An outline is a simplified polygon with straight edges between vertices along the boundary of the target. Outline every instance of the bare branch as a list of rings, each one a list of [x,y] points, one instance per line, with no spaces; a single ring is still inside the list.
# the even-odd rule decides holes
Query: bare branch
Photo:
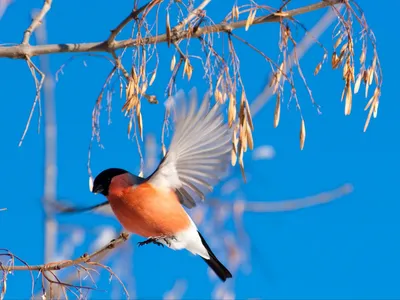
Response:
[[[130,235],[127,233],[123,232],[119,237],[111,241],[106,245],[98,250],[90,254],[86,253],[79,257],[73,260],[67,260],[59,261],[41,265],[36,265],[14,266],[3,267],[5,271],[27,271],[25,270],[34,271],[38,271],[42,272],[59,270],[73,266],[76,266],[80,264],[87,263],[117,247],[126,241],[127,241]]]
[[[243,211],[249,212],[253,212],[264,213],[271,212],[290,211],[297,210],[321,204],[330,202],[343,196],[350,194],[353,190],[353,186],[350,184],[345,184],[340,187],[330,191],[321,193],[313,196],[306,197],[301,199],[297,199],[280,201],[271,201],[265,202],[246,201],[242,203],[243,207]],[[212,206],[221,206],[234,207],[235,202],[223,202],[217,199],[208,199],[208,204]]]
[[[24,59],[28,56],[31,57],[41,55],[61,53],[90,52],[106,52],[110,53],[115,50],[124,48],[161,43],[167,42],[167,34],[161,34],[155,36],[138,39],[129,39],[115,42],[110,45],[107,40],[102,42],[82,43],[60,44],[53,44],[32,46],[26,45],[8,46],[0,47],[0,57],[19,59]],[[343,0],[335,0],[331,1],[322,1],[315,4],[305,6],[282,13],[272,13],[265,16],[254,18],[253,25],[268,23],[280,22],[283,19],[289,19],[295,16],[307,13],[340,3]],[[222,23],[198,28],[194,33],[189,30],[182,30],[177,32],[173,37],[175,41],[184,39],[197,38],[206,34],[220,32],[230,32],[236,29],[246,27],[246,20],[228,24]]]

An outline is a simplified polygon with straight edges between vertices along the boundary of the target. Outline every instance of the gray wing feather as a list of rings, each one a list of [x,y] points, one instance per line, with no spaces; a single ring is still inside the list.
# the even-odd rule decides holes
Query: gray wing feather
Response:
[[[182,92],[178,92],[175,103],[175,131],[168,152],[157,169],[148,179],[152,184],[161,187],[171,188],[175,190],[181,203],[190,209],[195,206],[197,201],[204,200],[206,192],[212,191],[214,185],[218,183],[229,165],[231,146],[231,130],[224,121],[219,104],[216,104],[210,109],[209,95],[205,96],[198,110],[196,110],[197,106],[197,97],[195,91],[191,91],[188,109]]]

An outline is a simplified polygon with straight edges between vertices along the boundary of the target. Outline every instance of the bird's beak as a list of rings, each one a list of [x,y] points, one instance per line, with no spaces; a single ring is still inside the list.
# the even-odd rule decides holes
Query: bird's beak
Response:
[[[97,194],[102,193],[104,190],[103,186],[99,185],[99,186],[94,187],[92,193]]]

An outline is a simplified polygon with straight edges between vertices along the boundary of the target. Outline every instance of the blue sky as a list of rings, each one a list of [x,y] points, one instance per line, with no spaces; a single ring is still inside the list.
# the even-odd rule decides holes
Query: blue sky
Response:
[[[397,194],[400,143],[396,134],[400,129],[397,113],[400,107],[397,97],[398,64],[395,52],[399,43],[387,29],[396,27],[394,18],[376,14],[377,4],[365,0],[361,5],[377,39],[384,80],[378,118],[373,120],[367,132],[363,133],[366,99],[361,95],[354,96],[352,116],[343,116],[344,104],[340,102],[342,89],[341,70],[332,71],[327,63],[318,76],[313,77],[313,70],[324,54],[314,45],[302,60],[302,65],[315,99],[322,106],[322,115],[316,114],[300,81],[298,93],[307,125],[307,137],[304,150],[300,152],[298,139],[300,120],[294,106],[282,106],[281,121],[277,130],[272,127],[274,105],[270,102],[254,119],[256,146],[267,144],[275,148],[276,158],[255,163],[247,156],[246,161],[249,183],[240,187],[240,195],[251,201],[268,201],[289,199],[316,194],[349,183],[354,184],[354,193],[328,204],[298,211],[262,214],[248,213],[244,217],[246,229],[252,241],[251,256],[254,270],[248,275],[241,269],[230,284],[234,288],[237,298],[301,299],[399,299],[400,293],[398,286],[400,263],[400,222],[398,216],[400,206]],[[3,58],[0,62],[0,79],[2,83],[1,152],[1,180],[3,188],[0,206],[9,210],[0,213],[1,248],[7,248],[31,264],[41,263],[43,259],[43,214],[40,201],[43,190],[44,135],[36,133],[37,119],[36,114],[22,147],[17,147],[34,97],[34,84],[25,62]],[[110,68],[108,61],[92,57],[82,57],[68,64],[55,87],[58,133],[58,197],[79,204],[98,203],[102,198],[89,193],[86,167],[88,146],[90,141],[92,108]],[[172,287],[176,279],[188,279],[188,287],[183,298],[209,298],[216,282],[208,280],[206,264],[187,253],[169,251],[155,247],[137,249],[124,265],[125,271],[135,273],[135,284],[130,286],[136,296],[143,298],[159,298]],[[48,41],[52,43],[98,41],[106,39],[109,31],[124,18],[131,7],[132,1],[121,1],[117,4],[109,1],[74,1],[55,1],[47,19]],[[112,166],[122,167],[138,173],[139,160],[135,143],[126,137],[126,120],[119,111],[123,103],[116,94],[113,100],[112,124],[108,127],[105,111],[102,118],[102,142],[106,149],[94,148],[92,168],[95,173]],[[41,1],[15,1],[0,21],[0,43],[18,43],[30,21],[30,11],[41,6]],[[241,72],[250,102],[259,94],[269,73],[266,62],[238,42],[238,53],[241,58]],[[275,59],[277,54],[278,25],[272,24],[238,31],[239,35],[246,38]],[[95,239],[93,229],[103,224],[119,229],[118,223],[111,218],[88,214],[60,219],[61,224],[75,224],[84,229],[88,240]],[[153,106],[143,102],[144,133],[159,136],[163,119],[163,105]],[[160,44],[161,69],[151,90],[161,101],[170,74],[169,65],[172,50]],[[8,299],[29,296],[29,274],[16,273],[8,278]],[[220,11],[229,12],[230,2],[215,1],[209,5],[209,15],[217,16]],[[71,55],[50,55],[50,65],[53,75]],[[206,87],[199,74],[195,74],[190,83],[180,80],[185,90],[195,85],[201,93]],[[319,19],[322,11],[298,18],[309,28]],[[320,39],[332,53],[331,27]],[[99,286],[103,289],[112,289],[104,273]],[[89,246],[86,241],[76,249],[76,256],[86,251]],[[108,292],[94,292],[95,298],[108,298],[113,295]],[[70,230],[59,234],[63,242],[71,234]],[[391,11],[400,9],[399,2],[391,2]],[[240,171],[234,170],[234,176],[240,177]],[[141,240],[135,236],[133,242]]]

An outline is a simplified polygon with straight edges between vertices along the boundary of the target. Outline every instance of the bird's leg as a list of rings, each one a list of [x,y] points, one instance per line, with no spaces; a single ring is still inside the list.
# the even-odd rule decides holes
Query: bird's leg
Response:
[[[147,240],[140,242],[138,242],[138,246],[140,247],[144,245],[146,245],[152,243],[157,245],[160,246],[164,247],[164,245],[162,243],[158,242],[156,238],[148,238]]]
[[[174,236],[171,236],[167,237],[163,237],[164,242],[168,245],[169,248],[171,245],[171,241],[174,240],[176,241],[176,238]]]

